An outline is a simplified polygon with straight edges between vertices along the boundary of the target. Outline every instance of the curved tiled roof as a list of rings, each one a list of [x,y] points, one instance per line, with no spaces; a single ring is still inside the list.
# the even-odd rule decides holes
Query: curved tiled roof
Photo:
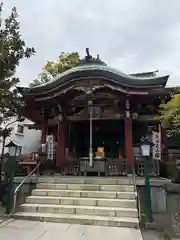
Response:
[[[45,92],[52,89],[59,87],[57,86],[65,85],[68,83],[78,79],[92,78],[90,79],[94,80],[98,78],[102,78],[107,79],[107,80],[124,87],[137,88],[150,88],[163,87],[166,85],[169,75],[160,77],[155,76],[151,77],[138,77],[124,73],[108,66],[103,64],[84,64],[86,65],[81,65],[68,70],[60,74],[50,81],[30,89],[26,88],[23,92],[28,92],[28,94],[36,94],[41,92]],[[20,88],[19,88],[19,90],[24,90]]]

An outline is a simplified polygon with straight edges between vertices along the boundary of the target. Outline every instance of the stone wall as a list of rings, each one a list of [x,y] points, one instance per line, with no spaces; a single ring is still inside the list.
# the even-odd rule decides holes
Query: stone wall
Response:
[[[151,189],[152,204],[153,216],[155,224],[153,224],[156,228],[164,231],[169,234],[173,237],[180,237],[180,185],[178,184],[174,184],[170,183],[163,186],[152,186]],[[146,214],[147,210],[146,201],[145,186],[139,186],[138,188],[141,204],[141,212],[145,214]]]
[[[174,234],[180,237],[180,185],[178,184],[169,184],[164,187],[166,187],[167,195],[167,210],[168,220],[171,222],[167,221],[171,226],[172,229],[170,229]]]

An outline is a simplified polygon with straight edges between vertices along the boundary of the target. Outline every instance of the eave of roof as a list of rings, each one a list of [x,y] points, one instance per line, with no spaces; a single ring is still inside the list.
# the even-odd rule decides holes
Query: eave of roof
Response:
[[[157,73],[159,70],[155,70],[155,71],[144,72],[132,73],[128,74],[135,77],[142,77],[140,78],[147,77],[155,77]]]
[[[169,75],[164,76],[160,77],[155,76],[153,77],[138,77],[124,73],[113,68],[108,67],[107,65],[95,64],[87,64],[81,66],[75,67],[64,72],[60,74],[56,77],[50,81],[48,82],[32,88],[18,88],[19,91],[24,95],[35,95],[41,92],[48,92],[55,88],[58,88],[59,86],[63,86],[78,79],[86,79],[91,77],[93,81],[93,79],[102,78],[107,79],[112,82],[119,85],[123,86],[127,88],[129,87],[136,88],[148,88],[165,87],[166,84],[169,77]]]

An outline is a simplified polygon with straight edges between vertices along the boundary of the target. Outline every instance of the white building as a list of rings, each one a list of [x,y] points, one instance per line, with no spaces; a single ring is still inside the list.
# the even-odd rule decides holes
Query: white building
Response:
[[[27,129],[29,128],[25,125],[33,123],[30,120],[26,119],[22,122],[15,122],[9,125],[8,128],[12,128],[11,136],[6,138],[6,144],[8,144],[11,140],[18,145],[22,146],[22,153],[24,154],[38,151],[38,150],[40,146],[41,135],[41,131],[39,130]],[[2,125],[2,127],[5,127],[7,124],[16,120],[16,118],[12,118],[10,121]],[[2,137],[0,140],[0,155],[2,151]],[[7,149],[5,147],[4,153],[8,152],[7,151]]]

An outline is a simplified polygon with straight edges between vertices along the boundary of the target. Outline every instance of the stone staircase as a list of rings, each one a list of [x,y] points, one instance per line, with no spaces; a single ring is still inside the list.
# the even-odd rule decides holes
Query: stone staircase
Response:
[[[20,219],[37,220],[41,221],[77,224],[95,225],[119,227],[131,227],[138,228],[139,226],[138,213],[136,205],[136,195],[134,191],[133,183],[131,178],[123,178],[121,177],[117,178],[75,177],[62,177],[49,177],[39,178],[39,182],[36,189],[32,191],[32,195],[26,198],[26,202],[21,205],[21,212],[15,213],[13,217]]]

